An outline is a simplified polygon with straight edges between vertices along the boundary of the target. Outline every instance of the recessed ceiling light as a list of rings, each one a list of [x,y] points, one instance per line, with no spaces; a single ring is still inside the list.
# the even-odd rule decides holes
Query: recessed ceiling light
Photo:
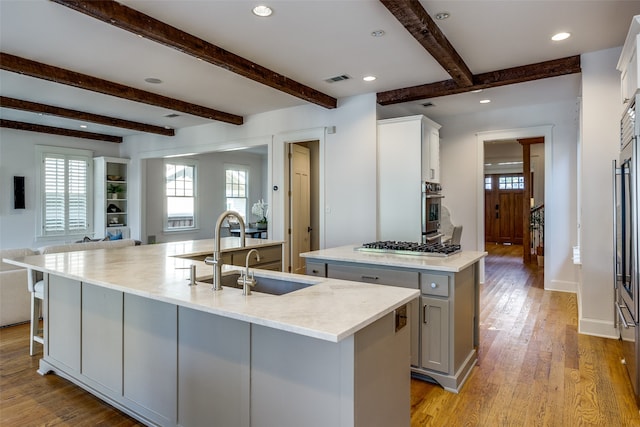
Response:
[[[479,93],[483,91],[483,89],[478,89],[471,91],[471,93]]]
[[[435,19],[440,20],[444,20],[449,18],[450,17],[450,13],[445,11],[441,12],[439,12],[434,15]]]
[[[385,35],[385,31],[383,30],[376,30],[371,32],[371,36],[376,37],[381,37]]]
[[[491,102],[492,101],[488,99],[485,99],[478,101],[482,104],[486,104]]]
[[[567,39],[571,36],[571,34],[567,32],[561,32],[552,36],[551,39],[554,41],[561,41]]]
[[[153,84],[161,84],[162,82],[162,80],[157,78],[150,77],[148,78],[144,78],[145,82]]]
[[[370,82],[376,80],[376,77],[371,75],[363,77],[363,80],[367,82]]]
[[[273,10],[269,7],[265,5],[258,5],[252,9],[252,12],[257,16],[262,17],[266,17],[270,16],[273,12]]]
[[[87,125],[83,125],[85,124],[81,125],[80,124],[80,128],[86,129],[87,127]]]

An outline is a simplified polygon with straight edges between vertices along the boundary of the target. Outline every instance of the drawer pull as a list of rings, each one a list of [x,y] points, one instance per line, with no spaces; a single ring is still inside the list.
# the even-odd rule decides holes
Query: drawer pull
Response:
[[[374,276],[362,275],[361,277],[362,279],[375,280],[379,280],[379,277],[378,276]]]
[[[320,272],[317,270],[313,269],[312,272],[313,274],[317,274]]]
[[[431,286],[432,289],[435,289],[439,286],[434,282],[432,282],[430,286]]]

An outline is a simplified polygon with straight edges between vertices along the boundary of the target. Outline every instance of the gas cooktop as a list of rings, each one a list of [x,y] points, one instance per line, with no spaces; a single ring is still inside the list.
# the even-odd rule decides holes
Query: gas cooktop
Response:
[[[360,251],[400,254],[442,257],[446,257],[461,252],[461,246],[445,243],[424,243],[395,241],[376,241],[378,242],[365,243],[360,247],[354,249]]]

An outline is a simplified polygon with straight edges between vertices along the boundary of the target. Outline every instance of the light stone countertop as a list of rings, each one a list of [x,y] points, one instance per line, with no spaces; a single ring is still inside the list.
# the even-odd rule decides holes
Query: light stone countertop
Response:
[[[370,264],[374,266],[400,267],[418,270],[427,270],[449,272],[459,272],[474,264],[487,255],[487,252],[471,251],[465,251],[445,257],[429,256],[419,254],[413,255],[386,253],[382,253],[354,250],[361,245],[347,245],[344,246],[320,250],[300,254],[300,256],[310,259],[330,261],[346,262]]]
[[[137,246],[108,250],[103,249],[21,257],[13,260],[5,259],[8,263],[41,271],[127,293],[311,337],[333,342],[339,342],[418,296],[418,290],[369,284],[262,270],[255,270],[258,283],[260,276],[313,284],[309,287],[283,295],[278,296],[254,292],[248,296],[242,296],[242,290],[228,287],[216,292],[212,291],[210,284],[201,283],[196,286],[188,286],[191,265],[195,263],[198,277],[212,276],[213,270],[203,262],[177,256],[188,254],[212,253],[213,239],[202,240]],[[247,238],[247,247],[266,246],[283,243],[279,241]],[[222,238],[222,249],[230,250],[239,245],[239,237]],[[240,267],[224,266],[225,271],[238,270]]]

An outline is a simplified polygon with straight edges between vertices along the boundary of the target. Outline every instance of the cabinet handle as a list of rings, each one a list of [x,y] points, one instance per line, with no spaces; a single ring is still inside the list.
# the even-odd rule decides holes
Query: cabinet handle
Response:
[[[318,274],[319,272],[319,271],[314,269],[313,271],[312,269],[312,273],[314,274]]]
[[[428,320],[427,313],[428,305],[425,304],[423,307],[423,323],[428,324],[427,318]]]
[[[379,277],[377,276],[372,276],[362,275],[361,278],[364,279],[375,280],[379,280]]]

